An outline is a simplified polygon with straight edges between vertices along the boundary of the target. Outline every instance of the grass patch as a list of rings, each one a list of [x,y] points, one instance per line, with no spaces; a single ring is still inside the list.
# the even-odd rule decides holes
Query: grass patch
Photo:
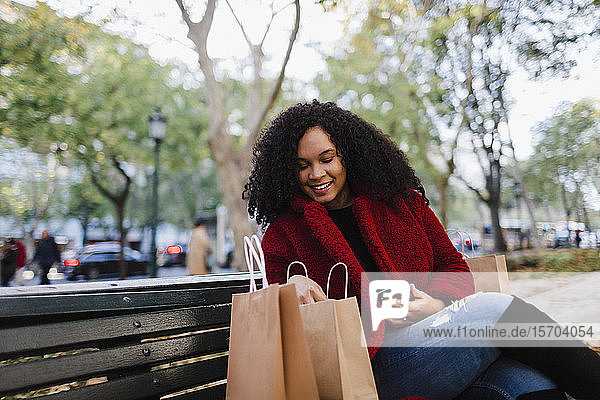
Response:
[[[533,271],[540,272],[544,271],[555,272],[590,272],[600,270],[600,249],[560,248],[558,249],[532,250],[517,251],[507,254],[507,263],[510,271]]]

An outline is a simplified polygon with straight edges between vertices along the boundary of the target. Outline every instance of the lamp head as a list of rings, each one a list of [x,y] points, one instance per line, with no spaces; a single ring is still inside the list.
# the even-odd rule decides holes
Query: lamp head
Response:
[[[158,141],[162,140],[165,136],[167,123],[167,118],[162,115],[158,107],[148,118],[148,127],[149,135],[154,139]]]

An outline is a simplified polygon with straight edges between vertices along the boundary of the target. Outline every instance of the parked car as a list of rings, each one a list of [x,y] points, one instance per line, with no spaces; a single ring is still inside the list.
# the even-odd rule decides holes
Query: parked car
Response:
[[[165,248],[157,248],[157,265],[161,267],[180,266],[185,266],[186,260],[187,248],[187,244],[177,244],[173,245],[170,245]]]
[[[574,240],[570,240],[569,236],[570,232],[566,229],[557,229],[555,231],[553,247],[556,248],[563,246],[567,246],[570,244],[574,245],[575,244]]]
[[[120,268],[119,258],[120,242],[101,242],[85,246],[77,252],[74,258],[64,260],[65,272],[68,280],[76,280],[79,276],[83,276],[88,279],[96,279],[102,276],[118,276]],[[134,275],[147,274],[149,269],[149,262],[140,252],[129,247],[123,247],[124,256],[128,269],[128,275]]]

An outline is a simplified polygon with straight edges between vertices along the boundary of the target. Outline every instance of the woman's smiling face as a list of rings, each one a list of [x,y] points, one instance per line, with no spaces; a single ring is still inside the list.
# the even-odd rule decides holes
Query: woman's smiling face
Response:
[[[341,161],[341,156],[337,153],[337,149],[330,139],[330,135],[320,127],[316,126],[308,129],[298,143],[297,161],[298,165],[298,177],[301,190],[309,197],[329,209],[340,209],[352,204],[353,197],[346,179],[346,170]]]

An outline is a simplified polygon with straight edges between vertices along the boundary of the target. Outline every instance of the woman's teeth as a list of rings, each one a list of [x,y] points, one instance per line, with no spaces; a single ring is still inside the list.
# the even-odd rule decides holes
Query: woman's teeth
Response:
[[[311,186],[316,190],[323,190],[328,187],[333,183],[331,182],[330,182],[317,186]]]

